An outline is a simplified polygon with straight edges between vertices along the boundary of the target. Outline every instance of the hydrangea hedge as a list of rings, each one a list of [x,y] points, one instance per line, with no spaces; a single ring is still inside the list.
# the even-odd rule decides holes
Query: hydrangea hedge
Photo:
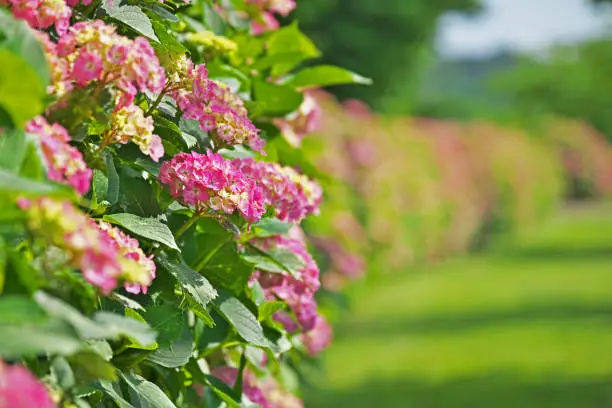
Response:
[[[241,407],[302,407],[296,381],[302,366],[328,345],[332,332],[315,299],[320,275],[299,225],[305,218],[317,213],[324,193],[315,179],[320,173],[296,146],[318,116],[308,92],[321,86],[370,81],[336,66],[303,66],[320,53],[294,22],[281,28],[278,19],[287,16],[296,5],[293,0],[145,0],[0,0],[0,321],[0,407]]]

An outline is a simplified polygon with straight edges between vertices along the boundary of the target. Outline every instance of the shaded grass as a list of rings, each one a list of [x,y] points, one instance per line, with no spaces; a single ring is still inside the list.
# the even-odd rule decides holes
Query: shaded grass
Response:
[[[306,394],[307,406],[314,407],[532,407],[612,407],[612,208],[606,205],[567,210],[551,222],[501,243],[488,254],[454,260],[410,271],[398,276],[387,277],[376,286],[355,291],[351,299],[355,312],[337,328],[335,344],[325,357],[327,374],[314,382],[316,387]]]

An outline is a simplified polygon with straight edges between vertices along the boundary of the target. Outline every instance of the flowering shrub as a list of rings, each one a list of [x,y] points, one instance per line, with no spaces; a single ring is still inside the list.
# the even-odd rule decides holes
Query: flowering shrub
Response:
[[[297,5],[294,1],[240,1],[0,0],[0,208],[0,407],[205,407],[221,406],[302,407],[298,389],[286,380],[288,371],[299,375],[299,363],[315,357],[332,341],[331,326],[317,300],[320,273],[299,224],[319,211],[324,192],[315,178],[320,174],[299,147],[303,135],[314,130],[321,115],[310,91],[322,85],[368,82],[362,77],[334,66],[299,68],[301,62],[317,57],[319,52],[294,24],[281,28],[276,17],[285,16]]]

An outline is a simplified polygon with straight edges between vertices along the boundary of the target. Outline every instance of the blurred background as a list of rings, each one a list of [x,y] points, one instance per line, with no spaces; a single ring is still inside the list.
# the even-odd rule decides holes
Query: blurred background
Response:
[[[298,374],[308,383],[304,397],[308,407],[612,407],[612,203],[612,29],[612,2],[578,0],[305,0],[299,2],[294,18],[322,51],[326,63],[345,67],[375,80],[373,87],[338,87],[312,93],[296,121],[305,131],[287,138],[290,144],[301,145],[316,162],[305,170],[322,180],[327,195],[322,214],[305,225],[323,273],[324,290],[319,300],[334,328],[334,344],[325,352],[322,364],[312,363]]]

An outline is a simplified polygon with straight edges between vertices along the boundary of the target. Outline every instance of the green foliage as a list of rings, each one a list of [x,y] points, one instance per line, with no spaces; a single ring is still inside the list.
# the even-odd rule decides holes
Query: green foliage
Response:
[[[312,0],[299,6],[295,14],[300,26],[322,52],[322,63],[342,66],[373,79],[376,87],[338,87],[333,90],[341,98],[357,98],[362,99],[375,108],[396,112],[407,113],[410,101],[416,88],[415,80],[421,68],[423,51],[430,47],[435,36],[440,17],[448,12],[476,12],[479,8],[479,1],[473,0],[391,0],[383,2],[375,0],[347,1],[339,0]]]

